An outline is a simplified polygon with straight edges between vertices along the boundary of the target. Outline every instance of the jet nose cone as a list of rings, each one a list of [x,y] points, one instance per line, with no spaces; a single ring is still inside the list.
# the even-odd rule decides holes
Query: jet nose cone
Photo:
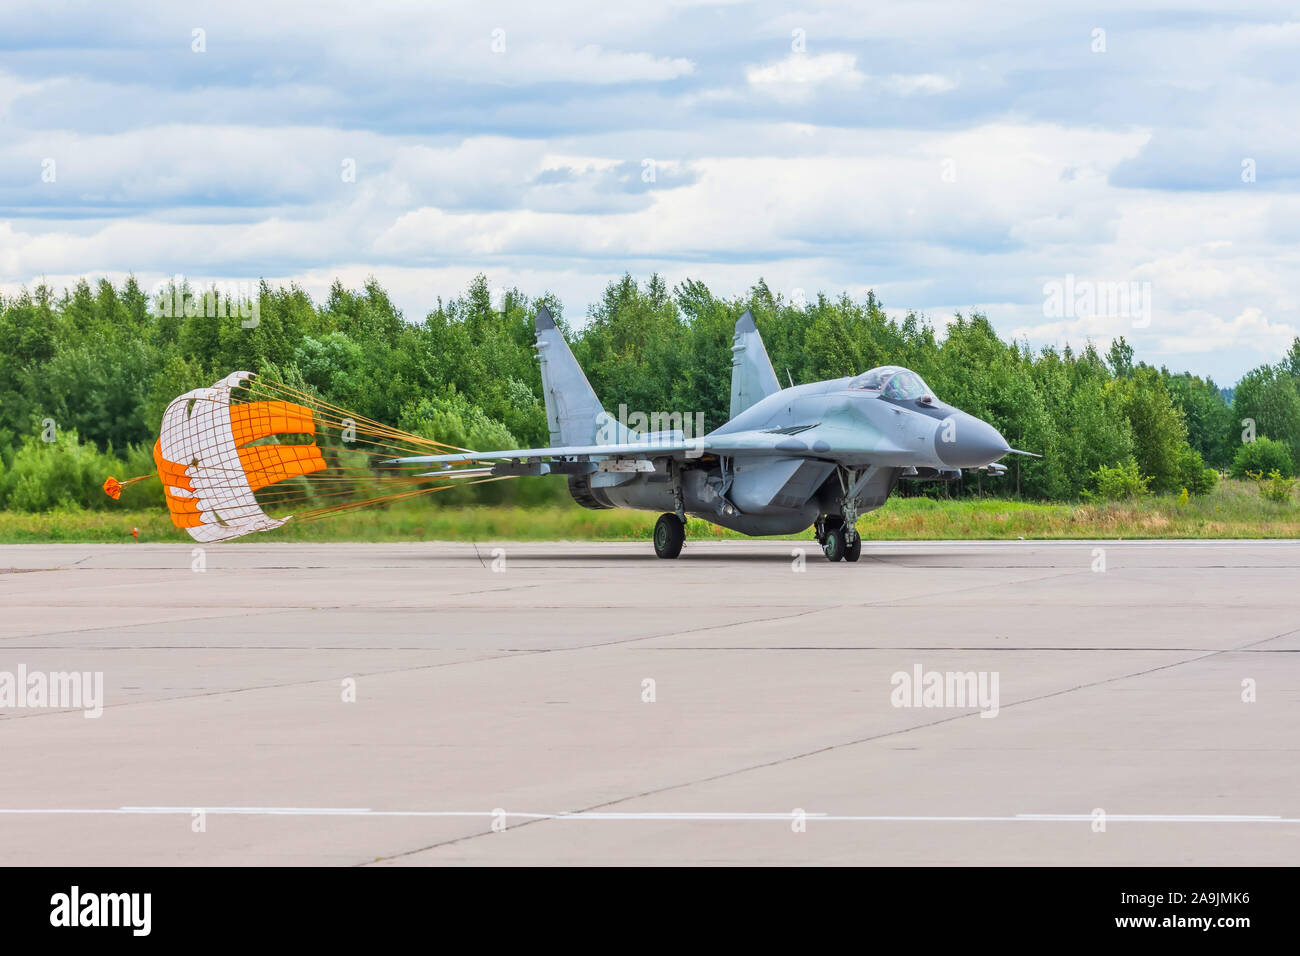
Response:
[[[1010,452],[1010,446],[999,432],[986,422],[964,412],[955,412],[952,416],[940,422],[936,431],[934,444],[937,456],[947,466],[959,468],[972,468],[990,464]]]

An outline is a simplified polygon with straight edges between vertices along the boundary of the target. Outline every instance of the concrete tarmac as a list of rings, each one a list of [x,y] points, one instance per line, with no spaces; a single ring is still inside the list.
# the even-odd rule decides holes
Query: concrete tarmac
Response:
[[[298,545],[265,540],[195,549],[169,545],[0,546],[0,865],[864,864],[1294,864],[1300,860],[1300,546],[1295,542],[866,542],[859,564],[828,564],[813,542],[690,542],[679,561],[658,561],[647,543]],[[68,682],[41,701],[30,683],[71,671],[90,675],[79,699]]]

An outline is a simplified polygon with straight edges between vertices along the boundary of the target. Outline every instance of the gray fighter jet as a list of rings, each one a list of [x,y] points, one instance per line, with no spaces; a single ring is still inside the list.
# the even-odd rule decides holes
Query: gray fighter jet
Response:
[[[689,436],[685,427],[646,431],[631,428],[605,411],[546,308],[541,306],[534,320],[551,446],[543,448],[495,450],[398,459],[402,463],[431,463],[443,469],[430,474],[460,474],[456,466],[481,465],[476,471],[497,476],[564,474],[575,502],[590,509],[626,508],[662,512],[654,531],[655,552],[661,558],[677,558],[683,547],[687,514],[750,535],[793,534],[812,527],[829,561],[857,561],[863,546],[856,525],[858,516],[882,506],[899,480],[954,480],[967,468],[1006,473],[996,461],[1014,450],[992,425],[940,401],[916,373],[897,366],[879,366],[856,376],[782,388],[749,310],[735,326],[729,422],[706,435]],[[666,416],[671,424],[689,425],[678,416]]]

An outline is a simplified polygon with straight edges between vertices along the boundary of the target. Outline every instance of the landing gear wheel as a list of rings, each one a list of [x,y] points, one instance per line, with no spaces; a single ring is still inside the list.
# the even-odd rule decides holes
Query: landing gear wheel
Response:
[[[858,561],[861,554],[862,544],[862,538],[860,534],[855,534],[851,545],[847,545],[844,552],[844,560],[850,562],[854,562]]]
[[[844,559],[847,549],[843,528],[837,527],[827,530],[822,543],[824,554],[830,562],[837,562]]]
[[[661,515],[655,526],[653,539],[656,555],[662,559],[673,559],[678,557],[683,547],[685,536],[685,530],[682,521],[674,514],[666,513]]]

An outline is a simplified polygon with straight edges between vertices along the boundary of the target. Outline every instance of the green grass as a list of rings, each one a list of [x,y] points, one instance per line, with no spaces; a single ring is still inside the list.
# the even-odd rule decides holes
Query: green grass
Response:
[[[1254,483],[1225,480],[1210,495],[1183,503],[1173,496],[1100,504],[1063,504],[994,499],[891,498],[885,507],[862,518],[858,526],[867,540],[1135,538],[1300,538],[1300,502],[1276,503],[1262,499]],[[313,522],[291,522],[277,530],[240,539],[249,542],[292,541],[451,541],[649,540],[656,514],[630,511],[590,511],[571,504],[528,507],[493,505],[445,505],[427,499],[377,510],[349,513]],[[191,542],[187,534],[173,527],[161,503],[152,510],[64,510],[40,514],[0,512],[0,543],[126,542],[136,528],[141,541]],[[697,539],[744,537],[697,519],[691,519],[687,535]],[[789,537],[807,538],[811,532]]]
[[[1210,494],[1183,502],[1176,496],[1151,497],[1123,502],[1087,503],[1042,503],[995,499],[936,500],[927,498],[891,499],[884,508],[861,519],[859,526],[867,540],[944,539],[1199,538],[1300,538],[1300,502],[1276,503],[1262,499],[1254,483],[1224,481]]]

